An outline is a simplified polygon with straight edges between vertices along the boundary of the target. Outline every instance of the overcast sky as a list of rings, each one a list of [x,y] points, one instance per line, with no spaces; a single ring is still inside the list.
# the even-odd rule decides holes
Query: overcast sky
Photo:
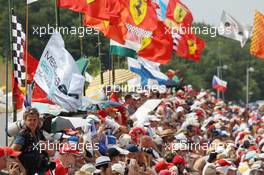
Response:
[[[239,21],[243,22],[246,24],[253,25],[253,21],[255,12],[256,9],[264,14],[264,0],[181,0],[192,12],[194,18],[194,22],[204,22],[208,24],[216,25],[219,23],[223,9]]]

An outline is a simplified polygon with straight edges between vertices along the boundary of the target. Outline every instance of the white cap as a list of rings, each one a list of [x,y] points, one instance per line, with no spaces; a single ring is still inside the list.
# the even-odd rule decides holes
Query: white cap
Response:
[[[206,94],[206,92],[204,91],[202,92],[201,92],[197,95],[197,99],[199,99],[203,98]]]
[[[225,151],[225,148],[222,146],[218,146],[217,148],[216,146],[215,152],[217,153],[221,153]]]
[[[176,109],[176,113],[183,112],[184,110],[185,109],[181,106],[180,106]]]
[[[101,156],[97,158],[95,162],[95,165],[98,166],[99,166],[111,163],[111,161],[109,157],[107,156]]]
[[[122,175],[124,175],[125,171],[125,166],[120,163],[116,163],[112,165],[112,171],[114,171]]]
[[[159,117],[155,115],[148,115],[147,117],[149,121],[157,121],[157,122],[161,121]]]

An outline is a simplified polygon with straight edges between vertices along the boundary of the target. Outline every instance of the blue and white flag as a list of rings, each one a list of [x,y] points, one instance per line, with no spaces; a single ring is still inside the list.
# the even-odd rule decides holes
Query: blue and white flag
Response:
[[[167,76],[158,70],[157,71],[157,67],[152,67],[151,64],[147,64],[147,62],[142,61],[142,57],[141,59],[136,59],[127,57],[129,58],[127,58],[129,70],[141,76],[141,86],[152,85],[171,85],[172,82],[169,80]]]
[[[159,20],[164,21],[165,21],[166,17],[166,12],[169,1],[170,0],[153,0],[153,2],[157,3],[159,7],[160,8],[156,9]]]

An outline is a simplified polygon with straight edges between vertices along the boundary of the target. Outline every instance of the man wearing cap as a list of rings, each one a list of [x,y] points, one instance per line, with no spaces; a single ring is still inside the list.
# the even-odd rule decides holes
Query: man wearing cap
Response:
[[[107,156],[101,156],[97,158],[96,161],[96,165],[95,163],[96,168],[101,170],[101,171],[100,175],[112,175],[111,161],[109,157]]]
[[[178,155],[177,155],[173,158],[172,163],[176,166],[177,166],[179,173],[180,174],[186,173],[187,172],[185,168],[186,168],[186,164],[188,164],[184,159],[182,156]]]
[[[148,117],[147,117],[149,122],[149,126],[147,127],[147,131],[149,135],[149,136],[154,137],[158,137],[156,133],[158,125],[158,122],[162,121],[159,119],[161,118],[159,118],[155,115],[148,115]]]
[[[137,145],[133,144],[129,144],[125,147],[127,148],[125,149],[129,151],[128,158],[135,159],[137,159],[139,154],[138,154],[140,150],[139,149]]]
[[[117,163],[120,161],[119,155],[120,157],[120,151],[119,151],[115,148],[109,148],[107,151],[107,155],[108,155],[111,161],[111,163],[114,163],[112,164]]]
[[[120,163],[116,163],[112,165],[112,169],[113,173],[111,174],[116,175],[124,175],[125,173],[125,165],[124,165]]]
[[[75,156],[77,156],[81,154],[81,152],[80,151],[76,149],[77,148],[68,144],[63,144],[59,151],[59,159],[58,157],[55,161],[56,163],[56,167],[54,171],[53,169],[53,174],[56,175],[68,175],[69,171],[69,168],[71,168],[75,166],[76,158]],[[50,173],[51,172],[47,172],[46,175],[49,175]]]
[[[84,164],[80,169],[80,171],[82,171],[86,172],[91,173],[91,174],[96,172],[97,170],[95,166],[93,164],[89,163],[88,164]]]
[[[21,174],[24,169],[21,164],[20,164],[15,161],[8,160],[8,157],[17,157],[22,153],[20,152],[14,151],[12,148],[8,147],[0,147],[0,174],[7,174],[1,171],[7,168],[9,168],[9,169],[8,173],[10,175],[16,175]],[[8,161],[9,163],[9,167],[8,166]]]

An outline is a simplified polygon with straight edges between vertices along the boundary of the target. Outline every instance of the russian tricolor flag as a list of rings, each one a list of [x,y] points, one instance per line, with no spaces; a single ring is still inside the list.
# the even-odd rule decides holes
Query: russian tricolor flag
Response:
[[[213,77],[212,86],[213,88],[221,92],[225,92],[227,88],[227,82],[223,80],[222,81],[219,77],[215,76]]]

